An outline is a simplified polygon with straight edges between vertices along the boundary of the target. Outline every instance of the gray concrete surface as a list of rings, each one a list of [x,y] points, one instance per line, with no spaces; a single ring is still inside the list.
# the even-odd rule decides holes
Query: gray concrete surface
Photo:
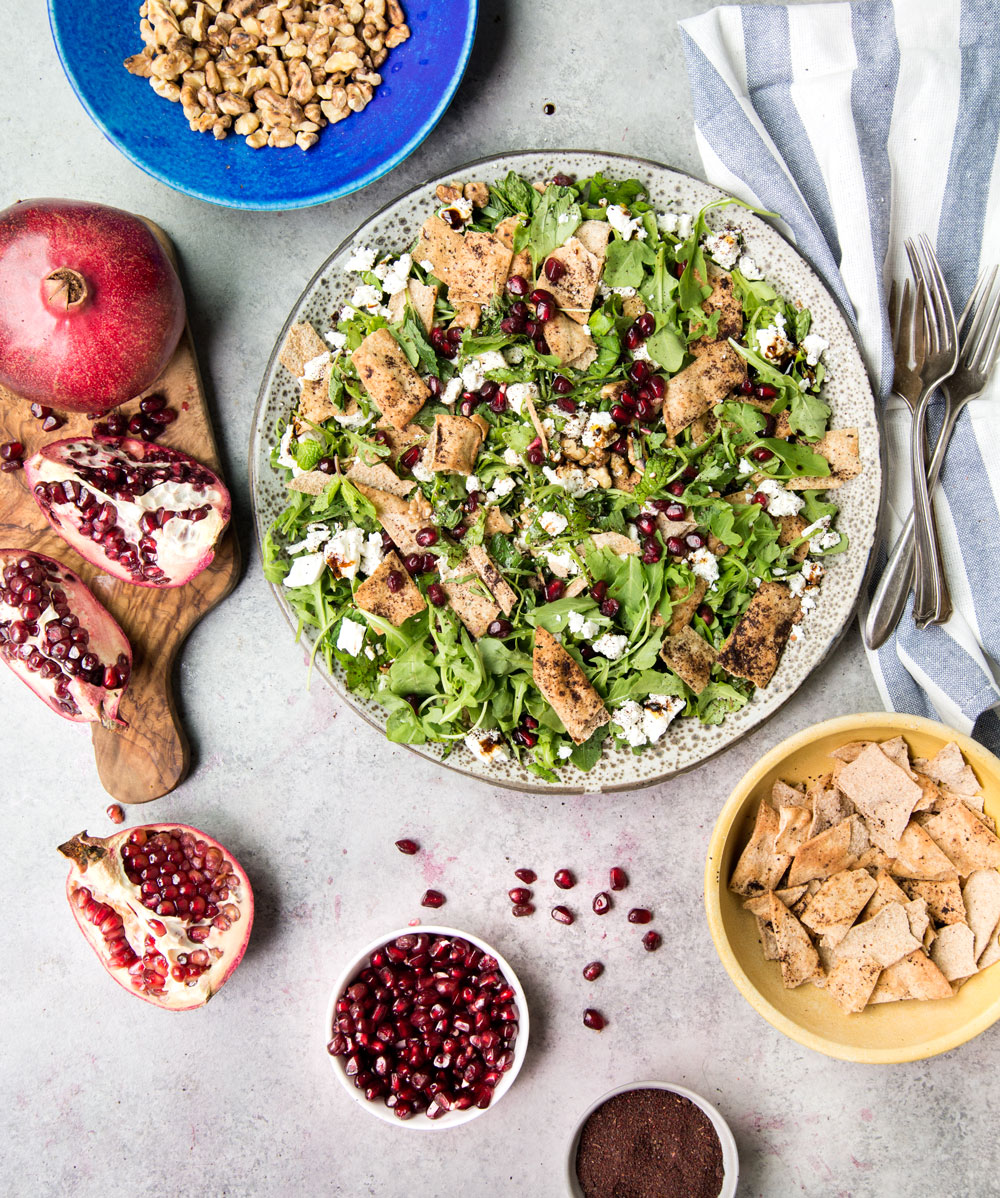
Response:
[[[856,632],[772,723],[689,777],[636,794],[558,800],[508,794],[460,780],[383,742],[318,683],[307,690],[302,656],[262,581],[251,537],[246,455],[254,397],[275,333],[312,270],[365,215],[402,190],[449,166],[493,151],[538,146],[619,149],[698,171],[676,19],[708,7],[705,1],[485,0],[472,65],[449,113],[420,150],[388,178],[338,204],[282,216],[218,210],[169,191],[131,166],[90,123],[61,74],[41,3],[5,4],[0,105],[0,206],[26,195],[64,195],[117,203],[153,217],[172,234],[182,258],[191,312],[248,560],[238,591],[194,632],[178,664],[178,694],[196,758],[191,777],[172,795],[128,818],[187,821],[212,831],[240,857],[257,887],[257,925],[246,959],[219,999],[197,1013],[171,1016],[126,998],[101,971],[75,928],[63,896],[64,864],[53,848],[79,828],[110,832],[86,732],[48,716],[12,676],[0,677],[5,860],[0,875],[0,1055],[0,1193],[7,1195],[315,1195],[465,1198],[560,1194],[566,1149],[577,1113],[610,1085],[641,1078],[671,1079],[706,1094],[732,1122],[742,1157],[741,1195],[981,1195],[997,1192],[998,1154],[988,1088],[1000,1054],[995,1030],[939,1060],[879,1070],[830,1061],[784,1039],[743,1002],[716,959],[703,917],[701,875],[710,829],[726,794],[751,763],[783,736],[827,716],[879,707]],[[533,1031],[526,1065],[512,1093],[489,1115],[457,1131],[432,1136],[378,1123],[344,1097],[324,1056],[322,1014],[332,980],[355,946],[420,913],[418,897],[433,882],[449,895],[441,917],[491,939],[517,968],[531,998]],[[666,941],[656,956],[641,952],[623,920],[583,918],[567,930],[544,916],[512,922],[505,897],[515,866],[532,865],[544,880],[565,864],[582,878],[571,898],[584,908],[614,862],[626,865],[633,881],[627,899],[651,903]],[[588,991],[578,969],[596,956],[609,967],[592,994],[611,1022],[600,1036],[581,1027]],[[424,856],[404,859],[391,846],[404,833],[424,843]],[[537,889],[544,910],[552,884]]]

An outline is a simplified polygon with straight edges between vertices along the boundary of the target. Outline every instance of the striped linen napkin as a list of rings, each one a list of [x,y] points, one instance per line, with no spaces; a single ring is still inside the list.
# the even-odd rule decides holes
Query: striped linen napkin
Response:
[[[974,288],[979,266],[1000,261],[1000,23],[995,0],[864,0],[856,3],[724,6],[680,23],[694,103],[697,140],[709,181],[783,217],[783,226],[853,316],[872,379],[883,404],[889,493],[884,536],[891,547],[911,506],[909,478],[909,413],[900,399],[890,395],[894,364],[886,312],[888,284],[908,271],[903,240],[923,232],[934,242],[957,314]],[[912,619],[912,597],[894,636],[868,658],[887,708],[940,718],[999,752],[1000,568],[1000,379],[992,378],[989,389],[962,413],[934,501],[955,613],[947,625],[917,632]],[[932,437],[940,426],[940,404],[934,403],[928,420]],[[875,572],[876,582],[887,553],[883,548]]]

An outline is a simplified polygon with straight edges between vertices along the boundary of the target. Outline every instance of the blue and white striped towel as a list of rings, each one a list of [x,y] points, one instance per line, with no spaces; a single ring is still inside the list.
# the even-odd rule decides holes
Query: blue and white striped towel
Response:
[[[709,181],[782,216],[787,230],[854,316],[871,374],[885,407],[889,495],[886,535],[891,546],[909,509],[908,410],[890,393],[893,365],[886,313],[887,283],[907,272],[903,239],[924,232],[935,244],[957,313],[973,290],[980,265],[1000,261],[1000,22],[994,0],[865,0],[854,3],[725,6],[680,23],[693,96],[697,139]],[[958,424],[935,501],[955,614],[946,626],[917,632],[912,620],[912,598],[893,638],[868,657],[887,708],[940,718],[1000,752],[999,702],[1000,611],[1000,379],[994,378],[987,393],[968,407]],[[939,427],[938,404],[931,411],[932,436]]]

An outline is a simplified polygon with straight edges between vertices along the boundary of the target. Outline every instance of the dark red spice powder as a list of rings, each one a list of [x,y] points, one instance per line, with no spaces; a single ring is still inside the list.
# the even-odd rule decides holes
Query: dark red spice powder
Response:
[[[724,1179],[721,1142],[708,1116],[691,1100],[663,1089],[635,1089],[612,1097],[590,1116],[582,1129],[576,1159],[576,1172],[585,1198],[718,1198]]]

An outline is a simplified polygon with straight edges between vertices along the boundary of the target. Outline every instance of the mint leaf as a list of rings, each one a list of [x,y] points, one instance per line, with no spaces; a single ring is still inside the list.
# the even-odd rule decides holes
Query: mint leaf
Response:
[[[323,454],[323,448],[320,442],[311,438],[296,443],[293,451],[299,468],[305,471],[312,470]]]

